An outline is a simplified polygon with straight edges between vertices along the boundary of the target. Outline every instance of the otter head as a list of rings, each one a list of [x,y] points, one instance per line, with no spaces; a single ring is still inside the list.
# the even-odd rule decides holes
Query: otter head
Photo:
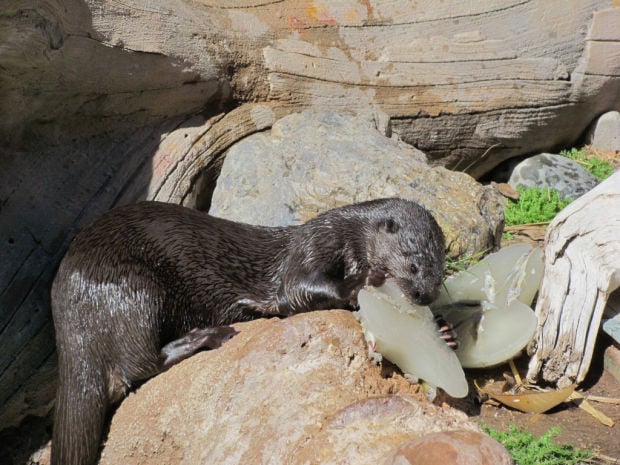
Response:
[[[375,230],[369,237],[368,260],[371,269],[383,271],[388,279],[394,279],[401,290],[414,304],[427,305],[434,301],[438,295],[444,274],[445,252],[445,240],[440,227],[429,212],[414,202],[405,202],[397,212],[386,210],[387,217],[376,219],[373,226]]]

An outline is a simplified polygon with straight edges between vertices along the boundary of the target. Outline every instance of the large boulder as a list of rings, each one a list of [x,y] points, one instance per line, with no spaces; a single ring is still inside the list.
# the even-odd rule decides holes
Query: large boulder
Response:
[[[390,135],[389,118],[380,112],[363,112],[354,114],[327,110],[308,110],[279,119],[270,131],[249,136],[228,149],[212,198],[210,213],[233,220],[263,225],[278,226],[303,223],[320,212],[337,206],[382,197],[401,197],[416,200],[432,212],[444,231],[451,255],[473,254],[498,247],[503,225],[503,205],[501,197],[492,189],[482,186],[467,174],[428,165],[424,154]]]
[[[392,2],[306,2],[302,8],[294,0],[272,3],[242,1],[231,7],[216,0],[207,5],[176,0],[153,0],[148,3],[82,0],[5,0],[4,13],[0,19],[2,76],[0,80],[1,110],[0,139],[18,144],[36,139],[71,141],[74,137],[145,126],[202,111],[212,116],[235,102],[272,102],[283,114],[310,105],[341,109],[377,106],[394,118],[394,130],[404,139],[440,161],[468,169],[477,176],[510,156],[573,144],[595,117],[620,105],[619,60],[608,59],[618,55],[620,11],[604,0],[510,2],[491,0],[470,3],[396,0]]]
[[[480,450],[492,444],[507,457],[505,450],[491,439],[480,434],[478,426],[456,410],[431,404],[399,374],[384,378],[380,369],[368,360],[366,344],[358,323],[349,311],[325,311],[299,315],[282,320],[261,320],[234,325],[240,332],[220,349],[198,354],[148,382],[123,402],[113,418],[108,438],[102,454],[101,465],[123,464],[130,465],[202,463],[233,464],[298,465],[311,463],[332,464],[346,463],[367,464],[385,463],[393,450],[407,442],[433,432],[457,430],[484,438],[468,448]]]

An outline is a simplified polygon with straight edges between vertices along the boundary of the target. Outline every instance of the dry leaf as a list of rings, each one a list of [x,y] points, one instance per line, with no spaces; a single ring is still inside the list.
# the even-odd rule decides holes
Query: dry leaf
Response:
[[[577,385],[572,385],[557,391],[529,391],[519,394],[498,394],[482,388],[474,380],[474,384],[480,392],[487,395],[491,398],[505,405],[523,412],[530,413],[541,413],[545,412],[567,400],[574,391]]]

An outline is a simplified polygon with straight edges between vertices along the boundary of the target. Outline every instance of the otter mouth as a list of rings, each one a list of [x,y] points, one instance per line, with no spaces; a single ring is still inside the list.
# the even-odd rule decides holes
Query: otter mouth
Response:
[[[390,282],[395,284],[407,298],[410,302],[416,305],[423,306],[427,306],[433,302],[436,298],[438,294],[439,289],[431,293],[427,293],[415,290],[410,293],[405,290],[409,287],[406,280],[401,280],[397,278],[390,273],[383,270],[385,282]]]

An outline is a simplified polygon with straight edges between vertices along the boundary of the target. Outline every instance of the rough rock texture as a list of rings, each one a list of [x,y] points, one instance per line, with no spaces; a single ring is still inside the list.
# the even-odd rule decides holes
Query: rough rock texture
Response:
[[[620,112],[616,111],[612,111],[604,114],[597,118],[588,132],[586,136],[586,142],[594,148],[599,149],[616,151],[620,151]]]
[[[394,137],[388,138],[390,127],[380,127],[380,122],[389,120],[386,115],[375,111],[355,114],[325,110],[308,110],[279,119],[269,131],[250,136],[228,149],[213,195],[210,213],[233,220],[273,226],[303,223],[320,212],[341,205],[376,198],[400,196],[418,201],[432,212],[446,234],[446,241],[453,255],[472,254],[498,246],[503,224],[503,206],[501,197],[492,189],[481,185],[467,174],[428,166],[425,155]]]
[[[602,328],[615,342],[617,347],[620,348],[620,289],[618,289],[609,296],[603,316],[603,323]]]
[[[429,434],[413,440],[398,448],[390,458],[386,461],[384,465],[509,465],[513,463],[511,458],[506,451],[498,442],[483,434],[469,431],[452,431],[446,432]]]
[[[551,188],[557,190],[562,197],[575,199],[589,191],[599,183],[598,179],[573,160],[557,154],[542,153],[525,159],[514,167],[508,182],[513,188],[522,187],[528,187]]]
[[[54,270],[77,226],[112,206],[145,198],[187,203],[206,203],[224,150],[238,139],[271,126],[278,117],[313,105],[341,109],[377,107],[389,114],[395,132],[437,160],[478,176],[509,156],[571,145],[595,116],[620,107],[619,24],[620,9],[607,0],[461,1],[328,2],[303,0],[266,1],[102,0],[2,0],[0,22],[0,248],[0,428],[17,423],[27,415],[47,412],[53,389],[54,346],[47,294]],[[193,183],[204,169],[209,173],[204,186]]]
[[[277,465],[354,463],[361,464],[383,463],[394,448],[426,433],[453,430],[478,431],[478,427],[458,411],[429,404],[400,374],[384,380],[380,375],[380,368],[368,362],[366,345],[359,326],[351,313],[343,311],[324,311],[299,315],[282,320],[261,320],[235,325],[240,332],[221,349],[198,354],[148,382],[123,402],[113,418],[100,465],[125,464],[187,464],[216,463],[220,465],[245,463]]]

